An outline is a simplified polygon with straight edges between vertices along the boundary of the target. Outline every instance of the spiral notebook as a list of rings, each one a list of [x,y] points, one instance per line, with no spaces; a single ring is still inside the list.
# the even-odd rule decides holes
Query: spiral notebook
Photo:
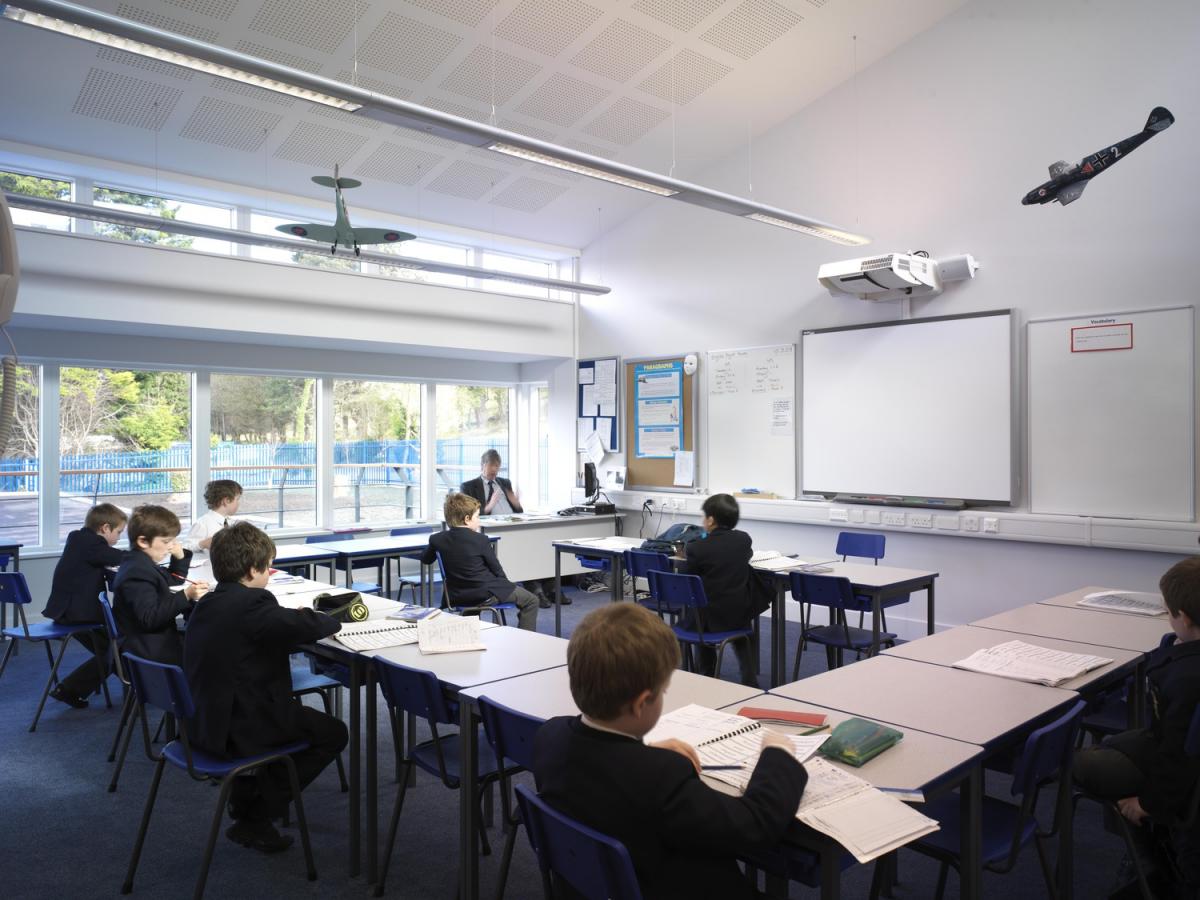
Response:
[[[339,631],[334,636],[338,642],[349,648],[358,652],[383,649],[418,642],[418,632],[416,623],[406,622],[386,622],[370,621],[355,623],[344,623]]]
[[[656,726],[644,739],[647,744],[673,737],[686,742],[696,749],[703,766],[738,767],[713,771],[710,776],[744,789],[760,751],[763,723],[735,714],[721,712],[692,704],[662,716]],[[809,758],[829,736],[827,735],[789,735],[797,759],[802,762]]]

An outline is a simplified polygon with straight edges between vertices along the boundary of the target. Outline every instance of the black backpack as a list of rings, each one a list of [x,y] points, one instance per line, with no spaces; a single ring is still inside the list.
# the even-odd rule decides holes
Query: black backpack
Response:
[[[658,536],[654,538],[645,540],[639,549],[646,551],[664,553],[668,555],[674,555],[690,542],[704,537],[706,533],[702,527],[697,525],[679,523],[671,526]]]

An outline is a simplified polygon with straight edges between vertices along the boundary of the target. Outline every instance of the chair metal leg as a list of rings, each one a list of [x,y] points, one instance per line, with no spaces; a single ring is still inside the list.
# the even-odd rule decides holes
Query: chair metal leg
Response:
[[[515,847],[518,831],[522,826],[522,821],[515,807],[506,802],[504,806],[509,807],[504,814],[504,819],[507,831],[501,859],[495,900],[503,900],[508,875]],[[508,797],[509,790],[507,775],[503,780],[503,786],[504,798]]]
[[[134,732],[134,728],[139,716],[146,713],[134,703],[132,713],[126,723],[126,730],[119,757],[107,790],[111,793],[116,791],[119,777],[122,771],[131,740]]]
[[[491,818],[485,814],[485,798],[490,787],[490,783],[487,785],[481,785],[477,791],[476,802],[480,812],[478,819],[478,827],[481,849],[480,851],[482,856],[491,856],[491,847],[487,835],[487,820]]]
[[[312,881],[317,880],[317,873],[313,857],[309,832],[302,797],[302,791],[299,783],[294,761],[290,756],[286,756],[282,759],[287,769],[292,793],[292,800],[296,810],[296,816],[305,859],[307,880]]]
[[[125,879],[121,889],[121,894],[129,894],[132,890],[134,877],[144,842],[159,786],[166,763],[165,758],[160,758],[157,763],[144,809],[135,844],[130,860]]]
[[[2,661],[0,661],[0,676],[1,678],[10,658],[13,654],[18,643],[18,639],[9,639],[7,642],[8,644]]]
[[[110,750],[107,757],[107,761],[111,763],[115,760],[118,747],[120,743],[120,739],[127,723],[134,704],[132,692],[127,690],[123,700],[119,722]]]
[[[52,685],[57,683],[57,673],[67,647],[68,639],[60,641],[61,645],[57,658],[51,656],[51,668],[50,675],[43,690],[34,718],[28,730],[31,733],[35,731]],[[50,656],[49,642],[44,642],[46,647],[48,656]]]
[[[403,774],[399,773],[397,794],[390,821],[384,848],[384,855],[380,865],[378,880],[374,886],[373,896],[378,897],[383,896],[388,871],[393,850],[400,817],[408,784],[408,770],[412,768],[412,764],[402,760]]]
[[[216,808],[210,825],[196,885],[193,894],[193,900],[200,900],[203,896],[216,842],[235,776],[230,775],[221,781]]]
[[[949,863],[943,861],[940,866],[938,879],[935,896],[935,900],[943,900],[949,869]]]
[[[341,753],[335,757],[335,762],[340,782],[341,792],[347,793],[349,789]],[[323,704],[324,710],[327,715],[332,715],[332,709],[331,702],[328,691],[323,690],[318,692]],[[335,687],[329,690],[337,690]]]

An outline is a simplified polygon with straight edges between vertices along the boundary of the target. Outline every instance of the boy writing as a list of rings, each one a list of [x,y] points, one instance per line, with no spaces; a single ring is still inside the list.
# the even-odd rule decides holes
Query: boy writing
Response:
[[[521,629],[536,630],[538,600],[532,593],[508,580],[497,558],[491,541],[480,532],[479,502],[465,493],[450,493],[444,502],[444,516],[448,529],[432,534],[422,560],[425,565],[432,565],[439,553],[445,570],[446,588],[455,604],[487,606],[500,602],[512,602],[518,606],[518,624]]]
[[[649,746],[642,739],[658,721],[673,670],[679,663],[679,648],[671,629],[649,610],[634,604],[617,604],[592,611],[574,631],[568,647],[568,670],[571,693],[583,716],[551,718],[539,731],[535,739],[533,769],[539,792],[547,802],[590,827],[621,841],[630,853],[644,897],[695,900],[700,897],[747,898],[757,896],[734,862],[739,851],[774,846],[794,819],[808,777],[785,736],[764,732],[763,748],[743,797],[731,796],[711,788],[700,779],[696,750],[677,739]]]
[[[1200,762],[1184,753],[1184,744],[1200,698],[1200,556],[1178,562],[1161,577],[1160,584],[1174,637],[1149,656],[1146,675],[1151,695],[1149,726],[1110,736],[1101,745],[1077,752],[1074,763],[1074,778],[1087,792],[1115,801],[1124,817],[1137,826],[1151,817],[1164,819],[1180,812],[1200,776]],[[1200,897],[1200,836],[1194,830],[1176,835],[1177,862],[1184,882],[1162,896]],[[1146,828],[1136,829],[1134,835],[1146,857],[1152,855],[1153,839]]]
[[[145,505],[135,508],[128,524],[129,549],[113,581],[113,608],[115,620],[122,637],[121,650],[150,660],[176,665],[182,662],[182,638],[176,624],[177,616],[188,613],[193,602],[209,591],[207,582],[190,581],[186,578],[192,554],[178,542],[181,522],[171,510],[155,505]],[[167,568],[160,568],[159,562],[169,556]],[[183,590],[171,590],[183,584]]]
[[[194,553],[209,549],[213,535],[218,531],[230,524],[229,518],[237,513],[243,491],[239,483],[233,480],[221,479],[211,481],[205,486],[204,497],[208,511],[194,522],[188,533],[186,547]]]
[[[303,704],[293,696],[289,656],[298,646],[338,632],[341,624],[320,612],[282,608],[267,588],[275,546],[269,535],[249,523],[241,521],[219,531],[212,538],[210,554],[217,587],[197,604],[189,620],[184,643],[184,667],[195,702],[191,739],[198,748],[228,759],[263,754],[290,742],[306,741],[310,748],[292,755],[301,789],[309,785],[346,745],[349,732],[340,720]],[[234,822],[225,834],[233,841],[266,853],[287,849],[293,838],[279,834],[269,820],[283,815],[291,796],[285,766],[276,762],[234,782],[229,809]]]
[[[61,557],[55,568],[49,598],[43,614],[59,625],[104,623],[97,595],[106,589],[106,577],[109,568],[120,564],[123,554],[115,546],[127,523],[127,515],[113,504],[103,503],[92,508],[86,515],[84,527],[69,534]],[[100,630],[75,634],[75,638],[91,652],[95,658],[87,660],[67,676],[49,694],[53,699],[76,708],[87,708],[89,696],[98,690],[109,669],[107,632]]]

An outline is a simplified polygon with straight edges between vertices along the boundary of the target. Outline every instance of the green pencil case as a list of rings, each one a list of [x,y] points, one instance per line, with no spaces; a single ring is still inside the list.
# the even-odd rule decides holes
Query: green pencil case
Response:
[[[859,718],[851,718],[841,723],[834,728],[829,739],[823,743],[818,752],[823,756],[855,767],[859,767],[900,741],[903,736],[902,732],[877,723]]]

